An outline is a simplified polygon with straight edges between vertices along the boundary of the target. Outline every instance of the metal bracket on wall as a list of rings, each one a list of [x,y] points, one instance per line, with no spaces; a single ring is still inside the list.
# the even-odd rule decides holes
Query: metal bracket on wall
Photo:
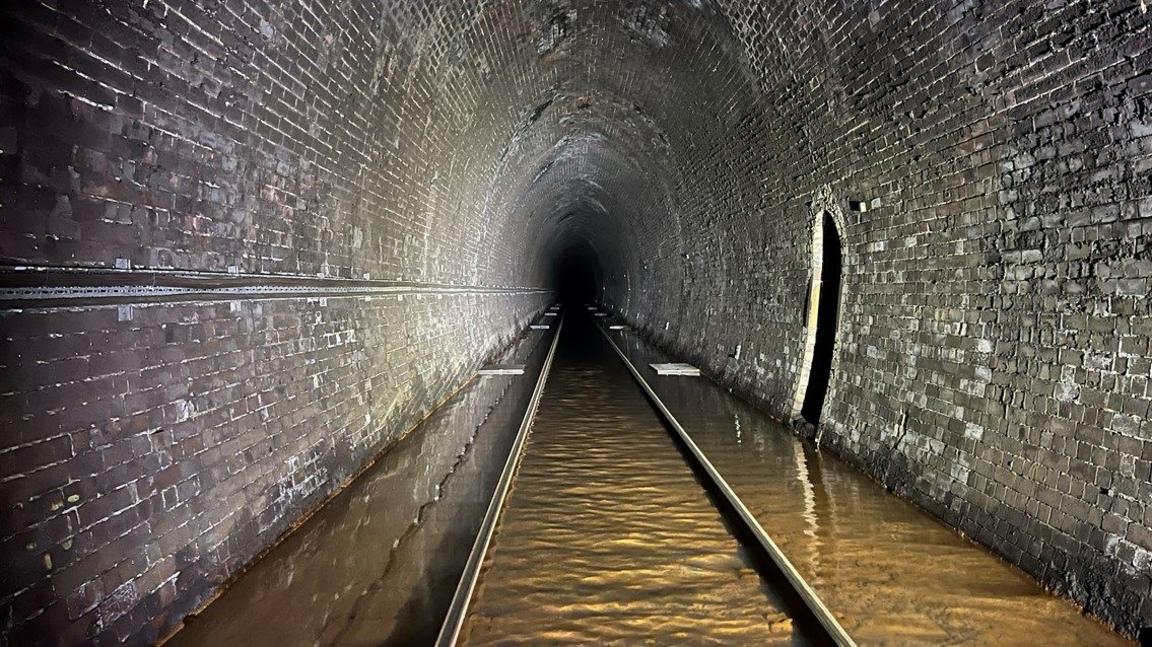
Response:
[[[700,369],[689,364],[683,363],[653,363],[649,365],[659,376],[685,376],[696,377],[700,376]]]
[[[525,365],[521,364],[513,365],[492,365],[482,368],[477,374],[484,376],[517,375],[523,375],[525,372]]]
[[[280,274],[250,274],[169,270],[10,266],[0,268],[0,309],[46,308],[122,304],[143,304],[188,301],[227,301],[239,299],[271,299],[356,296],[546,293],[551,290],[531,287],[485,286],[322,277]]]

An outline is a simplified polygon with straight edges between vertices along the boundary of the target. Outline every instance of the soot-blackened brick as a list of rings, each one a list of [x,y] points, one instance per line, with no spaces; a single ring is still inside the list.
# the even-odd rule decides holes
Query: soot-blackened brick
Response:
[[[818,432],[820,442],[1127,631],[1152,623],[1148,580],[1152,445],[1148,291],[1152,201],[1148,15],[1141,2],[773,2],[598,3],[374,1],[229,4],[185,1],[55,3],[27,0],[0,9],[0,268],[153,269],[172,276],[382,280],[461,286],[461,294],[301,296],[211,294],[200,301],[142,301],[121,291],[118,303],[1,311],[0,457],[5,547],[17,536],[37,542],[5,604],[16,610],[9,639],[147,643],[173,627],[289,525],[466,378],[482,359],[547,302],[552,261],[580,245],[598,257],[599,296],[645,333],[782,418],[791,417],[803,368],[813,226],[831,212],[842,237],[844,274],[833,375]]]

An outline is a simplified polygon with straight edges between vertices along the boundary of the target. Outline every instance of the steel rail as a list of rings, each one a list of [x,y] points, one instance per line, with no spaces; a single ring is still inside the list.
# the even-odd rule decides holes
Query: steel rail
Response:
[[[688,433],[671,412],[606,330],[597,323],[597,328],[624,363],[639,384],[687,448],[692,456],[727,502],[734,509],[748,531],[754,536],[761,547],[784,576],[832,642],[842,647],[856,647],[854,641],[759,523]]]
[[[563,328],[564,320],[561,316],[548,353],[542,367],[536,384],[502,473],[474,543],[435,644],[439,647],[451,647],[457,643],[476,586],[478,582],[482,565],[487,552],[521,457],[526,439],[544,389]]]

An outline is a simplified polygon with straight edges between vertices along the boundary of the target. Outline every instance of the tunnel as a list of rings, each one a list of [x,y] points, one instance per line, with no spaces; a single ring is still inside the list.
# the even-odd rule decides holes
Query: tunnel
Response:
[[[75,0],[8,0],[0,14],[0,645],[161,644],[439,644],[464,590],[460,641],[601,644],[854,644],[1103,644],[1152,641],[1152,241],[1152,20],[1146,0],[858,0]],[[575,565],[614,565],[583,577]]]

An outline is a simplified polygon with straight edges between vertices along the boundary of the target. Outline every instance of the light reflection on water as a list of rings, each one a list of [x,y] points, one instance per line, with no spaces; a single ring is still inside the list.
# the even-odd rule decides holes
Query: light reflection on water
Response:
[[[610,334],[702,450],[851,635],[862,644],[953,644],[1122,645],[1130,643],[1091,618],[1084,617],[1071,602],[1051,595],[1029,577],[967,540],[919,508],[890,494],[859,471],[832,456],[816,450],[755,409],[704,378],[672,378],[655,376],[648,363],[674,361],[640,341],[634,333]]]
[[[469,644],[792,644],[804,642],[779,599],[740,546],[630,375],[594,330],[575,322],[564,334],[513,488],[503,513],[462,635]]]
[[[258,562],[167,643],[167,647],[186,645],[233,645],[283,647],[287,645],[430,645],[436,636],[537,376],[551,333],[530,333],[501,358],[501,362],[529,364],[524,377],[486,377],[471,383],[390,450],[373,466]]]
[[[818,541],[818,519],[816,512],[815,492],[811,482],[808,470],[807,458],[804,453],[796,453],[795,457],[796,473],[797,480],[803,492],[803,517],[809,526],[803,532],[811,538]]]
[[[621,365],[588,337],[573,336],[580,343],[563,347],[498,535],[467,628],[475,643],[770,644],[799,640],[782,604],[753,568]],[[813,450],[760,413],[702,378],[658,378],[642,368],[663,400],[844,625],[863,644],[1126,644],[1120,637],[1079,614],[1072,604],[1046,594],[1035,582],[836,459]],[[426,644],[435,636],[533,381],[499,377],[479,382],[465,390],[242,577],[169,645]],[[667,359],[634,342],[626,347],[638,367]],[[521,345],[506,362],[524,362],[534,345]]]

